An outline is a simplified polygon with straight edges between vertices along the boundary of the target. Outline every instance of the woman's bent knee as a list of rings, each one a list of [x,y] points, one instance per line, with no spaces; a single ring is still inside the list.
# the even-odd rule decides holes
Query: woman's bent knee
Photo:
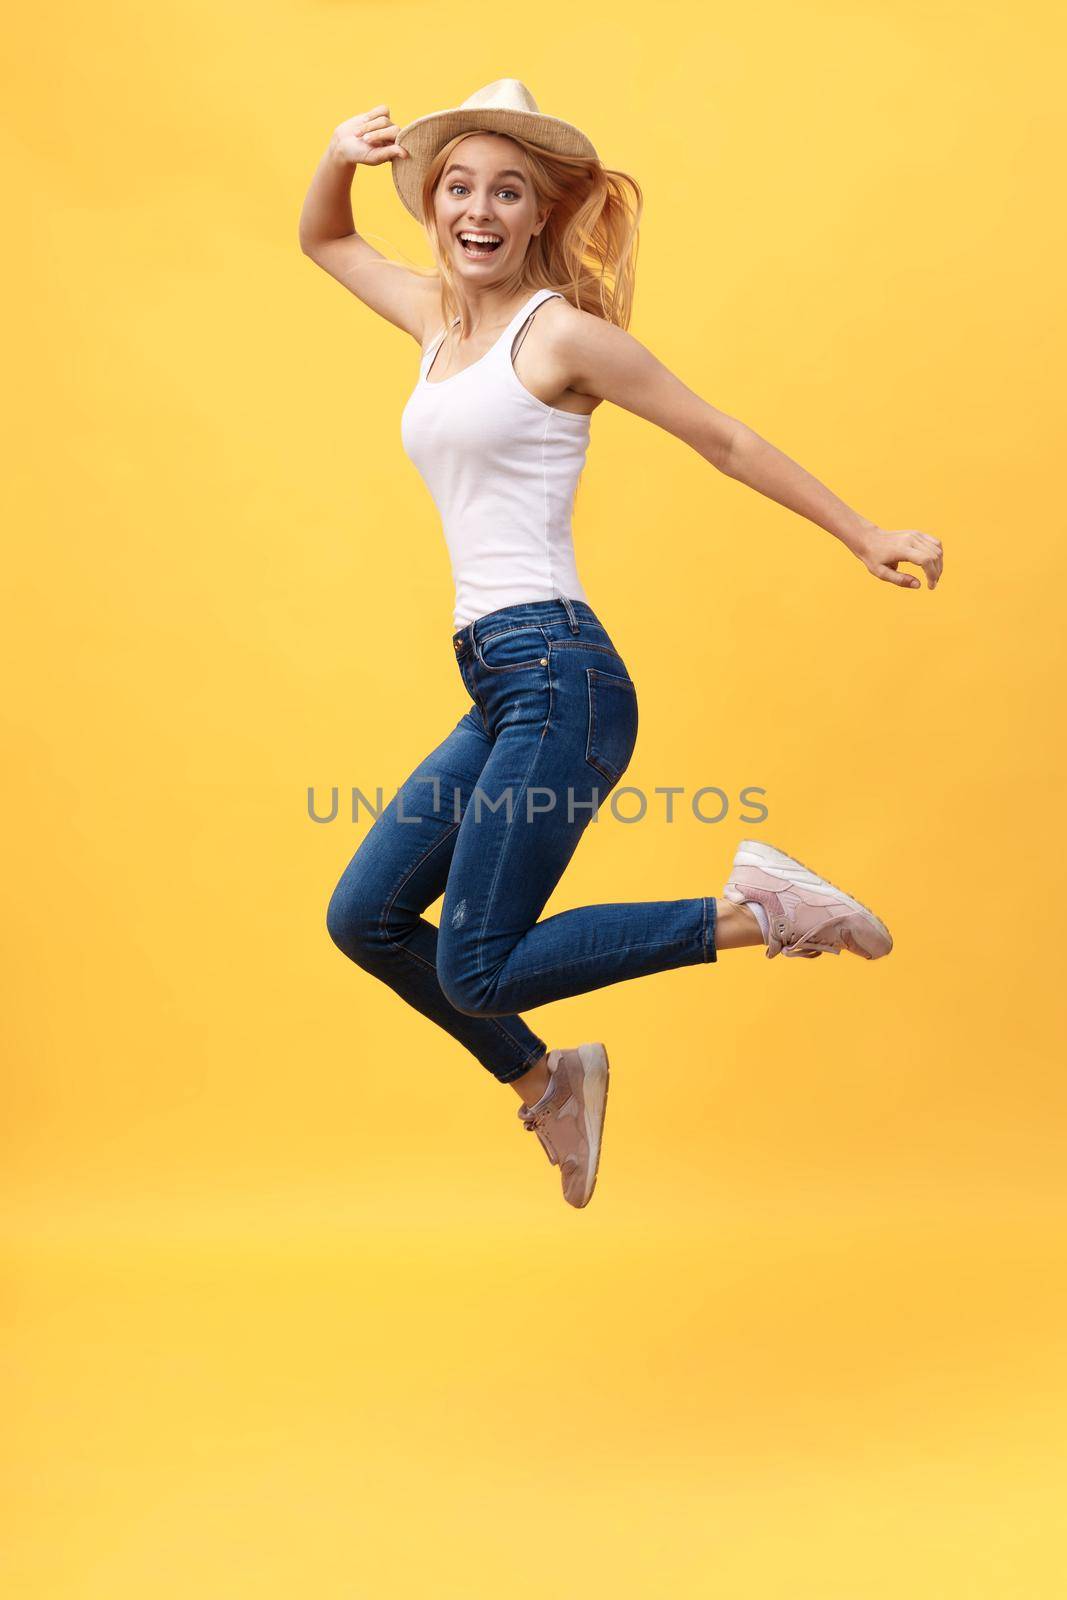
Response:
[[[490,1017],[509,1015],[507,1011],[498,1008],[478,985],[462,984],[457,987],[441,984],[442,991],[452,1008],[468,1017]]]
[[[370,957],[380,940],[379,929],[381,907],[375,907],[365,900],[343,878],[332,893],[326,912],[326,925],[329,936],[336,946],[352,959],[359,962]]]
[[[437,946],[437,977],[444,996],[452,1007],[463,1015],[475,1017],[507,1015],[496,1007],[491,992],[491,981],[475,970],[474,954],[477,947],[469,943],[465,945],[439,934]]]

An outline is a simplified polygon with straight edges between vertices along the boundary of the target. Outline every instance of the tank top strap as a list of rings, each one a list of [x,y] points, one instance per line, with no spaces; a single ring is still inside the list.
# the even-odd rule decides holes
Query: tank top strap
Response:
[[[426,378],[429,368],[443,340],[449,331],[459,319],[458,316],[452,323],[440,329],[432,339],[422,355],[420,365],[420,374],[422,378]]]
[[[534,292],[516,314],[498,339],[494,353],[505,362],[511,364],[511,348],[518,331],[533,312],[548,298],[560,296],[560,292],[549,288],[543,288]]]
[[[548,298],[561,297],[560,291],[542,288],[529,297],[494,343],[487,355],[500,357],[511,362],[511,346],[519,329],[531,314]],[[457,316],[452,322],[438,331],[422,354],[420,365],[420,375],[425,380],[440,346],[447,334],[461,319]]]

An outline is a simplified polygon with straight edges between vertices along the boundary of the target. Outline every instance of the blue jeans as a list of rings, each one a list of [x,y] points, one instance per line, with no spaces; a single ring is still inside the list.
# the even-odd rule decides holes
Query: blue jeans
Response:
[[[626,771],[637,738],[638,711],[636,688],[606,630],[587,603],[563,599],[513,605],[485,614],[452,635],[455,660],[472,704],[445,739],[419,765],[374,822],[333,891],[326,916],[329,935],[349,958],[458,1040],[502,1083],[521,1077],[548,1048],[517,1012],[650,973],[715,960],[716,903],[712,897],[590,905],[538,919],[597,809]],[[438,928],[421,914],[444,893]]]

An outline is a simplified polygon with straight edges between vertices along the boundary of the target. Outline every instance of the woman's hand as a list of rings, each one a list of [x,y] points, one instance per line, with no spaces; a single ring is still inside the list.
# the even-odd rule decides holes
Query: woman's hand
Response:
[[[921,566],[926,576],[928,589],[934,589],[941,576],[943,560],[941,541],[916,530],[885,530],[875,527],[866,536],[862,544],[855,552],[870,572],[880,579],[903,587],[920,588],[920,578],[897,570],[898,562],[905,561]]]
[[[335,154],[342,160],[351,164],[377,165],[399,158],[407,160],[409,153],[394,141],[399,128],[390,119],[388,107],[382,104],[365,113],[358,114],[338,125],[332,137],[332,144]]]

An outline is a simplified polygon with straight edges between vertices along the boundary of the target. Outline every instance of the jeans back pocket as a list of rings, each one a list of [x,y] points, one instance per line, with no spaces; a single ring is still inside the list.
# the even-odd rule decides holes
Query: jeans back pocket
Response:
[[[586,760],[613,785],[620,779],[629,764],[636,742],[638,726],[638,707],[636,687],[631,678],[592,667],[586,667],[589,713]]]

